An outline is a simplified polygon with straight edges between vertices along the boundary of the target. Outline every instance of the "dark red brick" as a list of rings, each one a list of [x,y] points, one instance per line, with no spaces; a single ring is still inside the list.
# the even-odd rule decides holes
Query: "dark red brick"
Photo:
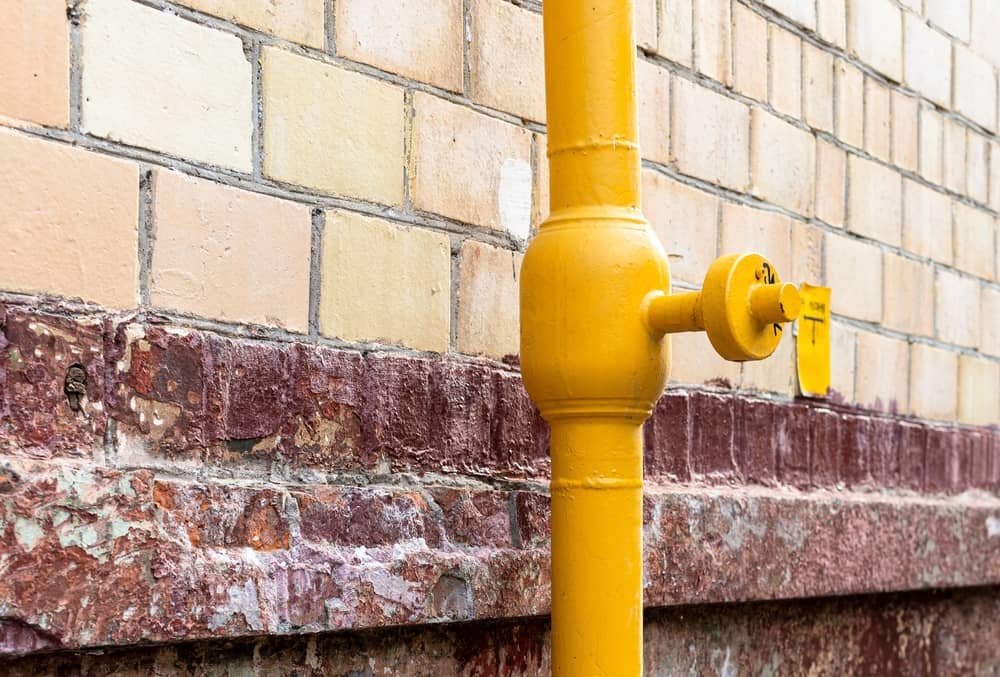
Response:
[[[927,434],[925,485],[926,490],[930,492],[946,492],[955,489],[961,480],[961,470],[957,445],[959,433],[955,429],[946,428],[928,427]]]
[[[492,433],[493,445],[492,456],[503,473],[511,477],[548,478],[550,471],[549,442],[550,436],[549,427],[529,398],[519,375],[499,370],[496,374],[496,411]]]
[[[916,491],[922,491],[925,487],[927,435],[927,427],[905,423],[899,424],[897,437],[898,443],[898,454],[900,470],[900,486]]]
[[[519,491],[514,496],[514,511],[516,527],[515,533],[521,548],[532,549],[546,546],[550,537],[550,519],[551,501],[548,495],[532,492]]]
[[[445,436],[442,457],[442,469],[446,471],[460,471],[484,475],[490,475],[503,466],[504,459],[494,458],[491,432],[494,424],[497,395],[494,375],[495,369],[482,364],[445,362],[440,366],[444,415]]]
[[[778,405],[769,401],[741,398],[736,401],[735,412],[735,434],[734,453],[738,469],[743,477],[752,482],[772,485],[777,479],[777,446],[775,442],[775,412]]]
[[[443,534],[440,525],[431,512],[424,496],[418,491],[360,488],[320,488],[305,492],[292,492],[298,502],[303,538],[335,545],[372,547],[390,545],[413,539],[422,538],[434,548],[441,543]]]
[[[689,464],[689,402],[687,392],[678,390],[665,393],[656,404],[651,416],[644,425],[644,475],[649,478],[663,478],[676,481],[688,481],[691,475]]]
[[[1000,494],[1000,431],[993,431],[991,436],[992,439],[989,458],[988,473],[986,484],[988,489]]]
[[[431,491],[432,498],[442,510],[445,532],[450,543],[479,547],[488,546],[503,548],[512,548],[510,502],[510,495],[504,492],[490,491],[474,491],[452,488],[436,488]]]
[[[845,485],[853,487],[869,483],[870,479],[869,469],[872,463],[875,425],[875,420],[868,417],[848,414],[842,417],[842,422],[839,465],[839,478]]]
[[[733,436],[734,421],[733,398],[729,395],[701,392],[695,392],[690,395],[691,421],[691,446],[690,453],[691,467],[694,474],[707,477],[730,478],[736,475],[733,456]]]
[[[840,478],[840,458],[842,454],[841,443],[842,436],[841,431],[842,426],[841,415],[837,412],[821,409],[814,409],[810,415],[811,434],[810,457],[810,467],[811,485],[816,486],[834,486]]]
[[[899,425],[895,420],[877,417],[870,419],[868,430],[869,440],[869,457],[870,479],[875,486],[884,487],[894,487],[899,485],[900,465],[898,436],[899,438]]]
[[[776,405],[774,415],[775,443],[777,452],[778,476],[781,482],[795,487],[804,488],[808,486],[810,481],[809,466],[809,459],[811,440],[811,424],[809,407],[802,404],[792,404],[790,405]]]

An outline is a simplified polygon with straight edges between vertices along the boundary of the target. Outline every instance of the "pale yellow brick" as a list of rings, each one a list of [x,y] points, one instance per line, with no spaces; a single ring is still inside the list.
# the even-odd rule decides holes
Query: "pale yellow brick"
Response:
[[[781,339],[773,354],[765,360],[742,362],[740,388],[788,396],[794,396],[796,389],[795,358],[795,341],[789,326],[785,325]]]
[[[643,212],[667,253],[673,279],[700,286],[706,272],[716,255],[717,227],[719,204],[715,196],[683,184],[647,168],[642,174],[642,192]]]
[[[322,49],[325,42],[324,9],[324,0],[178,0],[179,4],[267,33],[295,42]]]
[[[814,46],[807,42],[803,42],[804,119],[812,128],[833,133],[834,129],[833,92],[833,58],[831,54]]]
[[[797,118],[801,116],[802,88],[802,41],[797,35],[774,24],[769,24],[770,42],[770,73],[769,77],[770,95],[769,100],[772,106],[777,110]]]
[[[904,213],[903,248],[922,257],[927,257],[943,263],[951,264],[953,256],[951,201],[946,195],[909,179],[904,179]]]
[[[391,205],[400,205],[403,199],[404,102],[402,89],[378,80],[274,48],[265,48],[262,55],[264,123],[264,172],[269,178],[333,194],[355,197]]]
[[[547,155],[547,136],[543,134],[533,134],[535,145],[534,154],[533,182],[532,201],[532,227],[536,229],[548,216],[550,211],[549,204],[549,163]]]
[[[955,267],[990,281],[997,279],[997,273],[995,269],[996,259],[994,247],[996,226],[994,217],[989,212],[960,203],[955,203]]]
[[[980,283],[975,279],[961,276],[948,270],[938,269],[935,286],[935,307],[937,335],[941,341],[967,347],[976,347],[980,339]]]
[[[830,327],[831,352],[830,361],[830,395],[834,398],[838,395],[846,401],[851,402],[855,401],[856,361],[856,355],[857,331],[847,325],[834,321]]]
[[[944,120],[941,115],[928,106],[922,106],[920,111],[919,130],[919,151],[920,173],[924,178],[931,182],[941,184],[943,179],[943,154]]]
[[[474,100],[490,107],[509,112],[524,118],[540,122],[545,122],[544,63],[541,15],[503,0],[472,0],[471,11],[470,73],[471,93]]]
[[[818,31],[821,37],[841,48],[846,48],[846,11],[845,0],[817,0],[818,24]]]
[[[670,338],[672,346],[672,358],[669,378],[672,383],[699,385],[708,384],[713,385],[734,386],[740,382],[740,363],[726,361],[718,355],[704,332],[671,334]]]
[[[865,150],[874,156],[886,162],[890,161],[891,134],[890,130],[891,110],[891,101],[889,89],[870,77],[865,81]]]
[[[912,260],[888,252],[883,257],[884,273],[883,326],[905,333],[934,336],[934,316],[930,311],[934,297],[934,270],[932,264]]]
[[[956,45],[954,54],[955,58],[954,70],[953,107],[956,111],[989,130],[997,131],[997,80],[993,65],[962,45]]]
[[[764,4],[768,5],[777,12],[787,17],[796,23],[810,29],[815,29],[817,21],[816,5],[815,0],[763,0]]]
[[[931,22],[946,32],[964,42],[968,42],[970,38],[970,0],[924,0],[924,10],[925,14]]]
[[[323,274],[320,308],[320,331],[327,336],[348,340],[402,345],[419,350],[446,352],[450,341],[450,247],[448,237],[428,230],[397,226],[383,220],[345,211],[327,212],[323,243]]]
[[[962,124],[949,118],[944,119],[943,164],[943,184],[949,189],[958,193],[965,193],[966,189],[967,141],[967,130]]]
[[[878,247],[849,237],[827,234],[825,239],[824,264],[827,285],[833,289],[831,297],[831,310],[836,314],[867,321],[880,322],[882,317],[882,254]]]
[[[671,131],[674,161],[681,172],[739,191],[746,189],[749,176],[749,110],[747,106],[682,78],[674,77],[673,82],[673,117]],[[691,124],[696,119],[699,124]]]
[[[732,84],[731,38],[730,0],[693,0],[694,22],[694,65],[695,69],[715,80],[727,85]]]
[[[746,96],[762,102],[767,100],[768,54],[768,30],[766,20],[742,4],[733,3],[733,54],[734,88]]]
[[[1000,4],[994,0],[972,0],[971,41],[971,46],[989,60],[996,66],[1000,67],[1000,42],[996,38],[996,27],[1000,25]]]
[[[993,139],[990,143],[989,178],[989,205],[995,211],[1000,211],[1000,143]]]
[[[811,134],[755,107],[751,113],[752,134],[751,165],[752,192],[767,201],[808,216],[812,215],[816,160],[815,138]]]
[[[132,308],[138,303],[138,200],[139,176],[137,167],[132,163],[54,142],[42,140],[0,128],[0,237],[4,253],[0,260],[0,290],[50,294],[79,299],[114,308]]]
[[[252,115],[251,68],[238,37],[189,22],[163,11],[126,0],[86,0],[82,32],[82,124],[86,133],[249,173],[251,167]]]
[[[783,281],[799,284],[804,282],[818,286],[822,281],[822,258],[823,232],[817,227],[800,222],[792,222],[792,267],[790,271],[778,271],[782,276]]]
[[[690,67],[693,63],[693,0],[661,0],[661,12],[660,23],[661,29],[658,41],[660,54],[669,59]]]
[[[815,207],[816,216],[822,220],[834,226],[843,227],[844,223],[846,198],[846,172],[847,156],[846,152],[834,145],[822,140],[817,140],[817,167]]]
[[[952,53],[951,42],[948,38],[924,23],[922,19],[907,12],[904,16],[904,38],[905,60],[904,83],[911,87],[941,106],[949,107],[951,100]]]
[[[417,93],[414,99],[412,197],[415,208],[508,233],[519,240],[527,239],[531,222],[532,174],[530,163],[530,133],[523,129],[424,93]]]
[[[843,142],[860,149],[863,144],[863,127],[864,117],[863,113],[864,77],[860,70],[843,60],[837,59],[834,68],[835,77],[836,131],[837,137]]]
[[[984,286],[982,290],[980,307],[981,319],[979,347],[984,353],[1000,357],[1000,290]]]
[[[848,160],[849,187],[848,208],[848,226],[851,231],[891,244],[899,245],[901,241],[901,195],[902,185],[900,175],[891,169],[869,160],[851,154]]]
[[[153,211],[155,239],[151,271],[150,298],[154,306],[224,321],[279,326],[298,333],[308,331],[311,229],[311,210],[307,206],[226,186],[164,170],[155,170],[153,186]],[[248,273],[256,282],[250,284]]]
[[[670,76],[668,71],[652,63],[639,59],[636,66],[639,139],[642,157],[663,164],[669,163],[669,142],[670,120],[669,98]]]
[[[783,214],[761,210],[739,204],[725,203],[722,212],[721,235],[721,255],[749,252],[756,252],[764,256],[774,265],[780,276],[788,276],[792,269],[791,238],[791,220]]]
[[[644,49],[655,51],[657,48],[657,14],[658,10],[657,5],[658,0],[636,0],[635,8],[636,34],[636,41],[638,46]]]
[[[1000,423],[1000,363],[986,360],[967,355],[959,355],[959,385],[958,418],[960,422],[976,425],[988,425]]]
[[[902,12],[892,0],[848,0],[847,42],[850,51],[868,65],[898,83],[902,78]]]
[[[956,419],[958,400],[957,394],[958,380],[958,354],[950,351],[923,344],[914,344],[912,348],[910,376],[910,413],[925,418],[940,420],[952,420]]]
[[[907,342],[873,333],[861,331],[857,335],[856,401],[860,405],[884,411],[897,412],[906,412],[908,407],[908,372],[909,346]]]
[[[66,19],[66,5],[64,0],[4,0],[0,5],[0,114],[43,125],[67,128],[70,118],[70,46],[69,25]]]
[[[462,246],[461,255],[457,321],[457,347],[460,352],[468,354],[480,354],[496,358],[517,354],[519,350],[519,277],[522,258],[521,254],[466,239]]]
[[[912,172],[918,171],[918,100],[908,96],[897,90],[893,90],[891,100],[892,128],[892,163]]]
[[[462,0],[338,0],[334,5],[336,12],[336,48],[339,55],[423,82],[433,84],[452,91],[461,91],[463,86],[463,25]]]
[[[989,139],[969,129],[967,139],[967,164],[966,176],[968,196],[980,203],[987,203],[989,195],[989,178],[988,174],[989,152]]]

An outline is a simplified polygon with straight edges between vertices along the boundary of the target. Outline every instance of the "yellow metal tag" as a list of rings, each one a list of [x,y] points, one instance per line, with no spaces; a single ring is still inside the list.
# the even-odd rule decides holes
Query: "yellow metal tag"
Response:
[[[825,397],[830,383],[830,288],[813,286],[803,283],[799,290],[802,302],[796,326],[797,366],[799,388],[802,395],[813,397]]]

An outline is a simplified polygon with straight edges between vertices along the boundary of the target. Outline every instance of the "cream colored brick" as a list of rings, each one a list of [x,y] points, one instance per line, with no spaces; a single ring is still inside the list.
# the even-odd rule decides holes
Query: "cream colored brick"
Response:
[[[942,341],[968,347],[976,347],[980,339],[980,283],[975,279],[964,277],[949,271],[939,269],[936,277],[935,306],[936,322],[938,338]]]
[[[152,260],[150,299],[154,306],[176,310],[183,313],[227,321],[278,326],[304,334],[308,329],[311,229],[311,211],[308,206],[245,191],[165,170],[154,172],[153,203],[155,241]]]
[[[796,23],[807,28],[815,29],[817,24],[816,4],[814,0],[763,0],[764,4],[787,17]]]
[[[901,195],[902,185],[900,175],[894,171],[867,159],[852,155],[848,159],[849,186],[848,209],[848,226],[851,231],[891,244],[898,245],[901,241]]]
[[[543,134],[533,134],[535,143],[533,181],[534,185],[532,195],[532,227],[536,229],[550,214],[549,197],[549,163],[547,155],[547,136]]]
[[[864,77],[860,70],[842,60],[838,59],[835,64],[836,112],[836,133],[838,138],[845,143],[858,148],[863,147],[863,127],[864,117],[863,113]]]
[[[321,49],[325,45],[324,0],[178,0],[179,4],[267,33],[295,42]]]
[[[791,220],[782,214],[757,209],[735,203],[724,203],[722,212],[721,235],[721,255],[756,251],[772,262],[780,276],[788,276],[792,268],[791,239]]]
[[[69,25],[66,19],[66,5],[64,0],[4,0],[0,5],[0,114],[43,125],[67,128],[70,118],[70,48]]]
[[[519,353],[519,277],[523,255],[467,239],[462,245],[457,320],[457,347],[460,352],[468,354],[480,354],[498,358]]]
[[[746,96],[762,102],[767,100],[768,55],[768,30],[766,20],[742,4],[733,3],[733,53],[734,89]]]
[[[906,13],[904,17],[904,38],[905,60],[904,82],[944,108],[950,106],[952,66],[951,40],[927,25],[919,17]]]
[[[264,123],[264,173],[270,178],[332,194],[350,196],[390,205],[400,205],[403,199],[404,103],[401,89],[378,80],[274,48],[265,48],[262,55]]]
[[[830,381],[831,398],[839,395],[848,402],[855,402],[856,358],[856,346],[858,332],[849,326],[833,321],[830,327],[831,350],[830,365],[831,372]]]
[[[251,70],[239,38],[180,19],[166,12],[125,0],[87,0],[84,6],[85,18],[82,29],[82,122],[84,130],[90,134],[199,161],[247,172],[251,170]]]
[[[996,226],[994,218],[988,212],[955,202],[955,267],[982,278],[992,281],[997,279],[995,248],[994,247]]]
[[[675,77],[673,81],[673,116],[671,132],[674,160],[681,172],[739,191],[745,190],[748,182],[749,160],[749,110],[747,106],[702,87],[688,80]],[[699,124],[690,124],[696,119]]]
[[[657,0],[636,0],[635,9],[636,33],[636,41],[638,46],[644,49],[655,51],[657,48]]]
[[[808,216],[812,215],[816,160],[815,140],[812,135],[758,108],[754,108],[751,113],[752,134],[751,164],[752,192],[767,201]]]
[[[944,119],[943,164],[943,184],[949,189],[958,193],[966,193],[966,169],[967,159],[966,155],[967,137],[966,128],[961,124],[949,118]]]
[[[957,394],[958,380],[958,354],[953,352],[922,344],[914,344],[912,348],[910,376],[910,413],[925,418],[940,420],[952,420],[956,419],[958,400]]]
[[[953,259],[951,205],[950,198],[943,194],[909,179],[904,179],[904,215],[903,248],[922,257],[927,257],[949,265]]]
[[[994,0],[972,0],[971,47],[984,56],[996,66],[1000,67],[1000,42],[996,38],[996,27],[1000,25],[1000,4]]]
[[[886,162],[890,161],[891,136],[890,126],[891,114],[891,101],[889,89],[881,85],[872,78],[866,78],[865,87],[865,150],[874,156]]]
[[[989,184],[989,139],[968,129],[967,138],[967,168],[966,173],[967,195],[976,201],[984,204],[988,202]]]
[[[700,286],[706,272],[716,255],[718,208],[718,197],[685,185],[651,170],[642,170],[642,190],[643,212],[667,253],[671,268],[671,274],[674,279]]]
[[[817,227],[800,222],[792,222],[792,268],[788,271],[779,271],[784,281],[792,282],[797,285],[803,281],[818,286],[822,281],[822,258],[823,232]]]
[[[908,96],[894,89],[891,98],[892,130],[892,163],[910,171],[917,172],[919,163],[918,146],[918,100]]]
[[[989,205],[995,211],[1000,211],[1000,143],[993,139],[990,143],[989,178]]]
[[[814,128],[833,133],[834,129],[833,90],[833,58],[831,54],[815,47],[807,42],[803,42],[804,117],[805,122]]]
[[[993,65],[962,45],[955,45],[954,101],[953,106],[956,111],[989,130],[997,131],[997,80]]]
[[[878,247],[852,238],[828,234],[825,239],[824,264],[827,285],[834,290],[831,296],[831,310],[836,314],[873,322],[880,322],[882,317],[882,254]]]
[[[849,50],[867,64],[896,82],[902,81],[902,24],[901,9],[891,0],[848,0],[848,8],[847,41]]]
[[[935,290],[935,279],[933,266],[929,263],[919,262],[886,252],[883,258],[884,266],[884,274],[883,325],[888,328],[910,334],[934,336],[934,317],[931,311]]]
[[[770,95],[769,100],[772,106],[777,110],[797,118],[801,116],[802,88],[802,41],[798,36],[773,24],[769,24],[770,40],[770,73],[769,77]]]
[[[419,350],[446,352],[450,341],[450,288],[451,268],[448,236],[422,229],[396,226],[383,220],[344,211],[327,212],[323,243],[323,275],[320,308],[320,330],[325,335],[351,341],[368,341],[403,345]]]
[[[743,362],[741,371],[740,388],[789,396],[794,396],[796,389],[795,358],[795,341],[789,326],[785,325],[781,339],[774,353],[765,360]]]
[[[922,8],[923,0],[899,0],[903,7],[908,8],[912,10],[918,14],[922,12]]]
[[[45,141],[0,128],[0,237],[4,253],[0,260],[0,290],[52,294],[91,302],[114,308],[132,308],[138,303],[138,200],[139,176],[137,167],[132,163],[54,142]]]
[[[1000,318],[1000,290],[984,286],[981,293],[980,314],[984,320],[981,324],[979,346],[984,353],[1000,357]]]
[[[924,11],[929,20],[944,31],[964,42],[968,42],[970,38],[970,0],[924,0]]]
[[[470,57],[471,95],[476,102],[538,122],[545,122],[544,62],[543,55],[542,15],[502,0],[472,0]]]
[[[732,84],[731,40],[731,21],[729,0],[693,0],[694,20],[694,68],[713,79],[726,85]]]
[[[868,332],[860,331],[857,337],[857,359],[856,376],[857,392],[856,401],[860,405],[884,411],[897,412],[906,412],[908,407],[908,394],[907,390],[908,373],[909,345],[904,341]]]
[[[530,133],[523,129],[424,93],[416,93],[415,100],[412,184],[413,205],[418,209],[506,232],[520,240],[526,240],[529,234],[532,204],[532,173],[530,163]]]
[[[691,66],[693,62],[693,0],[661,0],[661,10],[659,44],[659,53],[665,57],[686,66]]]
[[[669,145],[670,117],[669,98],[670,76],[668,71],[644,60],[639,59],[636,65],[639,138],[642,157],[663,164],[669,163]]]
[[[922,106],[920,111],[919,132],[919,142],[920,174],[929,181],[940,184],[943,179],[943,152],[944,120],[942,116],[928,106]]]
[[[845,218],[846,182],[846,152],[830,143],[822,140],[817,140],[817,166],[815,208],[816,216],[827,223],[839,227],[843,227]]]
[[[463,25],[462,0],[339,0],[334,5],[336,12],[336,45],[338,55],[375,66],[381,69],[457,92],[463,88]]]
[[[817,0],[818,24],[818,31],[821,37],[841,48],[846,48],[846,11],[845,0]]]
[[[699,385],[706,384],[715,385],[734,386],[740,382],[740,363],[726,361],[718,355],[704,332],[671,334],[670,338],[672,346],[672,357],[669,378],[672,383]]]
[[[959,373],[958,418],[960,422],[976,425],[995,425],[1000,423],[1000,363],[989,361],[966,355],[959,355]]]

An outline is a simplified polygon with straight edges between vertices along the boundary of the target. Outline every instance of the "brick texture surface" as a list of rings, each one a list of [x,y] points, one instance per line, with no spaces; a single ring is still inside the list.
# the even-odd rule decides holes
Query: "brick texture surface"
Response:
[[[209,13],[231,21],[311,47],[322,49],[325,43],[324,0],[179,0],[179,4],[185,5],[199,11]]]
[[[39,2],[28,0],[8,0],[0,9],[0,114],[39,124],[60,127],[68,126],[70,119],[69,103],[70,57],[70,39],[64,3],[59,0],[43,0]]]

